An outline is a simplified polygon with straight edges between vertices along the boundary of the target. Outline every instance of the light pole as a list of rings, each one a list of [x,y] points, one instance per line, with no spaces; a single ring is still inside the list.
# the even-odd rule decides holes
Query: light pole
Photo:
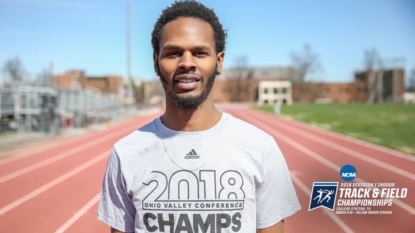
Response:
[[[127,92],[128,98],[127,96],[128,102],[131,102],[132,96],[133,96],[131,72],[131,30],[130,11],[130,0],[126,0],[126,39],[127,67],[127,72],[128,88]]]

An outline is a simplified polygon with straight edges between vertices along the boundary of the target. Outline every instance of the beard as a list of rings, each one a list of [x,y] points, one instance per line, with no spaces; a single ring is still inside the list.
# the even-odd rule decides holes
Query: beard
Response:
[[[159,72],[160,81],[161,81],[164,89],[166,93],[167,94],[172,98],[175,103],[177,107],[185,109],[195,109],[201,105],[206,99],[207,97],[210,93],[214,83],[216,76],[216,71],[217,69],[215,68],[210,76],[209,76],[207,80],[206,80],[202,77],[201,81],[203,86],[203,82],[207,81],[207,84],[205,89],[203,89],[201,94],[197,95],[191,95],[181,96],[175,92],[171,92],[167,93],[167,89],[165,85],[168,85],[167,79]],[[158,66],[158,70],[160,70]]]

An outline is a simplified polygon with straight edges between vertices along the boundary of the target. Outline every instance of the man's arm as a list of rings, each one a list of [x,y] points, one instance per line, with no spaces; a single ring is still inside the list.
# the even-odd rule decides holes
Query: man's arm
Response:
[[[283,220],[274,225],[270,227],[262,229],[258,229],[257,233],[283,233],[284,231],[284,225]]]
[[[121,168],[121,162],[114,147],[109,157],[102,186],[102,190],[99,203],[97,218],[106,224],[110,227],[116,228],[123,231],[115,231],[115,229],[111,229],[111,232],[120,232],[124,231],[129,232],[134,232],[134,226],[136,211],[131,197],[126,188],[126,183]],[[118,216],[124,216],[121,218]]]

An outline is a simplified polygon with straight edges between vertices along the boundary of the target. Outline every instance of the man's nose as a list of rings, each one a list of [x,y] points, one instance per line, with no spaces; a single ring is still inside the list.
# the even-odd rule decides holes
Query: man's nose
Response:
[[[193,56],[191,52],[189,51],[187,51],[183,53],[183,54],[180,58],[179,65],[178,63],[178,68],[181,70],[194,70],[196,68],[196,64]]]

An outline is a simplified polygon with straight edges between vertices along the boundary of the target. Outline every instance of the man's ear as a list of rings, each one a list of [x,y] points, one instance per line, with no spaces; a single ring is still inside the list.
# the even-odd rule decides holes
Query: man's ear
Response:
[[[155,53],[153,53],[153,59],[154,69],[157,76],[159,76],[159,71],[158,66],[159,68],[158,61],[158,55]]]
[[[221,53],[220,51],[217,55],[217,69],[216,74],[219,74],[217,75],[221,74],[222,70],[223,64],[225,53],[223,50]]]

